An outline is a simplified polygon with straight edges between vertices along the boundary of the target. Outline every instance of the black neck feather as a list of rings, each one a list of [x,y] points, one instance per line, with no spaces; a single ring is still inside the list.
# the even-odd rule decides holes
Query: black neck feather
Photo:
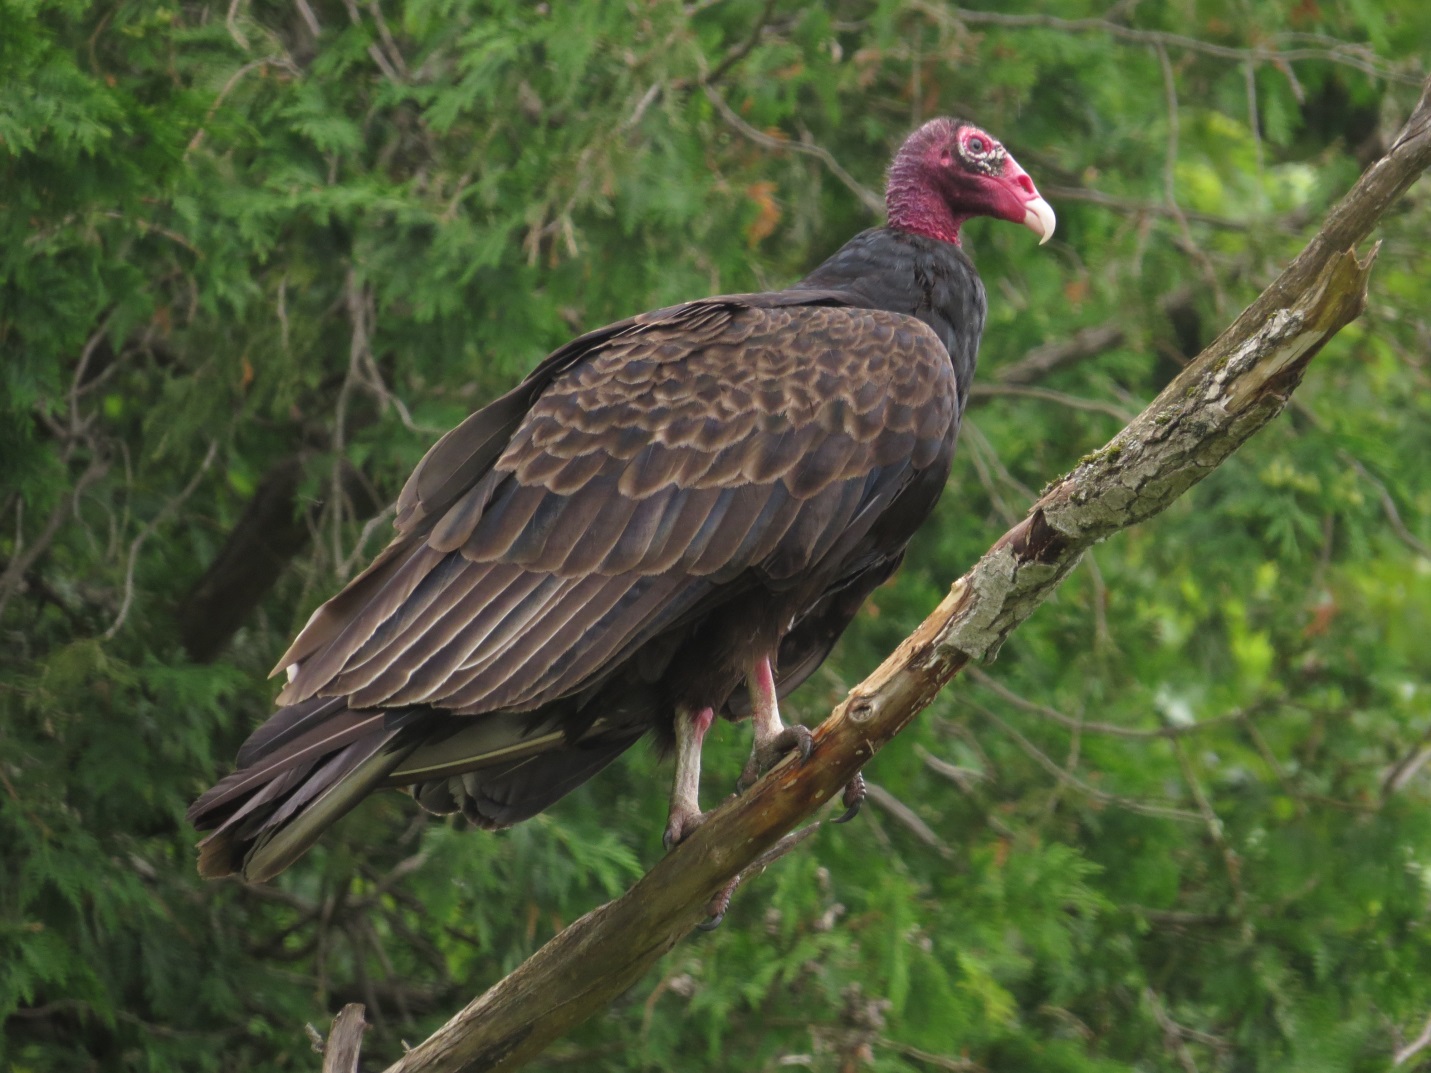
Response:
[[[958,384],[959,408],[962,412],[973,376],[987,308],[984,287],[971,261],[959,247],[934,239],[889,228],[873,228],[855,236],[794,288],[829,290],[849,295],[849,305],[914,315],[925,322],[938,334],[949,352]]]

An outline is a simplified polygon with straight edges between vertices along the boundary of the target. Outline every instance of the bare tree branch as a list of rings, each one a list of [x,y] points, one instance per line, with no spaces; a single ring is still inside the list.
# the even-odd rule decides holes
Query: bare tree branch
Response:
[[[996,393],[1001,386],[1033,386],[1056,371],[1122,346],[1129,341],[1125,316],[1103,324],[1084,327],[1062,338],[1047,341],[1029,350],[1019,359],[994,368],[990,377],[994,383],[992,391],[977,382],[971,388],[972,397]],[[1171,320],[1193,308],[1193,293],[1190,287],[1181,286],[1159,299],[1159,306],[1163,314]],[[1126,413],[1119,420],[1128,420]]]
[[[104,476],[109,471],[110,461],[96,454],[70,491],[55,506],[41,531],[27,548],[20,549],[18,539],[16,553],[0,574],[0,613],[4,609],[10,598],[20,587],[27,572],[47,550],[58,534],[67,516],[75,509],[85,490]]]
[[[184,152],[186,158],[203,143],[207,133],[207,127],[231,91],[250,72],[269,66],[274,66],[297,78],[301,73],[289,58],[279,53],[251,61],[238,68],[228,79],[211,105],[202,123],[192,136]]]
[[[1088,399],[1045,388],[1008,385],[999,383],[989,384],[976,383],[971,386],[970,398],[980,398],[1009,397],[1035,399],[1050,402],[1073,409],[1104,414],[1120,421],[1129,421],[1133,416],[1130,411],[1116,404],[1097,399]]]
[[[1022,751],[1057,780],[1089,798],[1106,805],[1118,807],[1137,814],[1187,822],[1194,822],[1205,819],[1203,814],[1158,803],[1151,803],[1106,792],[1091,785],[1073,774],[1034,745],[1030,740],[985,706],[974,704],[974,709],[1012,739]]]
[[[1431,1019],[1428,1019],[1420,1034],[1409,1043],[1397,1049],[1393,1057],[1393,1065],[1399,1066],[1404,1064],[1431,1044]]]
[[[1124,344],[1127,333],[1121,324],[1109,323],[1080,329],[1064,339],[1044,343],[1030,350],[1018,360],[995,370],[992,377],[1000,384],[1010,386],[1030,386],[1055,370],[1080,360],[1100,354]],[[971,389],[977,391],[980,385],[976,382]]]
[[[198,469],[177,496],[167,502],[142,528],[132,541],[129,547],[121,605],[112,624],[102,635],[104,640],[111,640],[123,626],[133,602],[135,575],[140,551],[147,540],[194,492],[216,456],[219,444],[215,440],[210,442],[208,450]]]
[[[1117,196],[1091,187],[1059,185],[1044,185],[1042,189],[1051,200],[1084,202],[1132,216],[1154,216],[1202,224],[1220,230],[1244,231],[1255,227],[1284,232],[1295,233],[1308,222],[1305,211],[1300,207],[1277,217],[1239,219],[1195,210],[1171,207],[1164,202],[1153,202]]]
[[[800,153],[816,157],[876,216],[882,215],[885,207],[883,199],[879,194],[860,183],[848,173],[834,156],[822,146],[771,135],[752,126],[736,113],[712,85],[703,85],[704,92],[723,119],[746,138],[767,149]]]
[[[707,86],[714,86],[733,67],[747,56],[758,43],[769,21],[775,6],[775,0],[766,0],[762,10],[745,40],[730,49],[709,73],[704,76],[703,81]]]
[[[748,792],[723,806],[624,895],[576,921],[390,1068],[389,1073],[432,1073],[516,1068],[627,989],[704,917],[708,900],[833,796],[969,662],[991,659],[1010,633],[1049,597],[1092,544],[1158,513],[1194,485],[1281,411],[1311,359],[1330,338],[1362,312],[1372,257],[1360,262],[1354,252],[1389,208],[1431,162],[1431,81],[1394,149],[1367,171],[1296,260],[1252,305],[1112,441],[1047,490],[1020,521],[957,583],[935,611],[815,730],[813,754],[804,764],[787,759]]]
[[[872,782],[866,782],[869,803],[882,810],[912,834],[922,843],[946,858],[953,856],[953,851],[916,812],[888,790]]]
[[[350,1003],[343,1008],[333,1022],[328,1039],[322,1046],[323,1060],[321,1073],[357,1073],[359,1066],[360,1050],[363,1035],[368,1026],[364,1018],[364,1006],[357,1003]],[[316,1030],[309,1029],[316,1037]]]

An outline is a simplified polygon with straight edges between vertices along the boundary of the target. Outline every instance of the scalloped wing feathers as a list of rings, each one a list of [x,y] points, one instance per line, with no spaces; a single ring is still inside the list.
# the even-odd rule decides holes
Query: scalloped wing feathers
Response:
[[[321,610],[284,658],[303,661],[279,700],[290,705],[317,696],[344,696],[361,708],[424,704],[466,714],[543,704],[581,687],[608,665],[710,600],[720,586],[749,570],[776,584],[815,567],[874,497],[931,464],[946,446],[955,418],[953,371],[939,338],[919,320],[883,311],[820,306],[762,308],[709,302],[693,304],[603,336],[591,350],[569,360],[497,448],[519,388],[444,437],[409,483],[399,507],[409,529],[377,564]]]

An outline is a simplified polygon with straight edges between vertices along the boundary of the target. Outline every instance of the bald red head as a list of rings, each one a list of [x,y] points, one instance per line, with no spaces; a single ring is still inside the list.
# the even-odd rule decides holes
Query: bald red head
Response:
[[[1054,211],[1038,192],[1029,176],[997,140],[975,125],[962,120],[941,117],[924,124],[907,138],[890,168],[886,196],[890,227],[960,245],[960,226],[974,216],[990,216],[1029,226],[1045,243],[1055,230]]]

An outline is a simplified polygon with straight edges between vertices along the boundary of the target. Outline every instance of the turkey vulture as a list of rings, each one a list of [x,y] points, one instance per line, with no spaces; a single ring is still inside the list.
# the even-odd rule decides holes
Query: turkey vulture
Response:
[[[753,718],[754,749],[742,781],[750,782],[789,749],[809,755],[809,730],[782,726],[777,702],[817,669],[870,592],[891,575],[946,483],[986,313],[984,287],[960,245],[961,223],[980,214],[1024,224],[1046,242],[1056,220],[1029,177],[995,138],[967,121],[943,118],[923,124],[899,149],[887,177],[888,226],[859,233],[805,279],[784,290],[708,298],[636,316],[578,337],[550,355],[521,383],[438,440],[399,495],[393,541],[358,578],[318,609],[277,665],[288,675],[277,712],[246,740],[234,771],[192,804],[189,819],[209,836],[200,843],[200,874],[266,880],[287,867],[340,817],[376,788],[404,787],[431,812],[460,811],[481,828],[502,828],[538,814],[650,732],[677,755],[666,842],[680,841],[702,818],[697,799],[701,742],[715,715]]]

